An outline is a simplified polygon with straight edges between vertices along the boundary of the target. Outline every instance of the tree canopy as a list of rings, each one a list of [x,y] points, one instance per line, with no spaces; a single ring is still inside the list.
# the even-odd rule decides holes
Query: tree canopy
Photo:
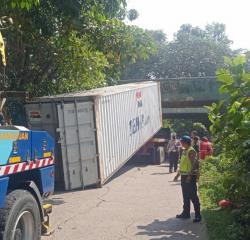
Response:
[[[0,15],[0,30],[5,39],[7,63],[6,69],[0,66],[0,88],[8,90],[27,90],[33,95],[45,95],[69,91],[94,88],[96,87],[115,84],[119,79],[148,79],[174,77],[182,77],[213,76],[218,67],[223,67],[223,57],[235,55],[230,46],[231,42],[226,35],[225,25],[218,23],[207,24],[204,29],[187,24],[182,25],[170,42],[162,31],[154,31],[144,30],[138,27],[126,24],[124,18],[132,21],[138,17],[139,13],[134,9],[127,9],[126,0],[81,0],[48,0],[0,0],[1,4]]]
[[[121,72],[127,63],[133,63],[140,59],[146,59],[150,53],[154,52],[154,46],[153,42],[146,32],[138,27],[126,25],[123,20],[128,14],[125,0],[114,0],[110,1],[102,0],[93,1],[89,0],[80,1],[76,0],[65,1],[27,0],[19,1],[14,0],[10,1],[3,1],[0,11],[0,16],[6,16],[12,19],[12,24],[5,21],[1,30],[6,42],[7,64],[5,71],[6,76],[3,75],[4,69],[0,67],[0,85],[1,89],[18,90],[27,90],[33,95],[45,95],[75,90],[88,89],[115,83],[119,78]],[[131,10],[129,17],[133,19],[137,17],[136,12]]]
[[[128,63],[123,75],[123,79],[144,79],[151,78],[184,77],[211,76],[215,76],[216,69],[222,67],[224,63],[224,56],[232,56],[233,52],[230,47],[231,42],[228,38],[225,31],[225,24],[213,23],[207,25],[204,29],[187,24],[182,25],[178,31],[174,35],[174,39],[171,41],[167,41],[166,37],[162,31],[150,31],[149,33],[152,37],[157,47],[156,53],[151,54],[148,59],[139,61],[135,64]]]
[[[1,3],[1,7],[9,8],[7,7],[16,8],[27,9],[27,10],[31,8],[31,7],[35,5],[36,7],[39,3],[39,0],[2,0],[0,1]]]
[[[215,157],[203,162],[202,167],[200,190],[203,199],[206,199],[207,208],[212,208],[216,207],[219,200],[226,199],[230,200],[233,205],[230,214],[233,220],[232,225],[225,226],[228,234],[228,239],[236,240],[244,240],[249,238],[250,234],[249,226],[250,220],[250,163],[249,159],[250,147],[250,86],[249,57],[242,55],[233,58],[225,58],[225,68],[217,70],[217,77],[220,84],[220,91],[226,95],[225,99],[213,104],[209,108],[210,112],[209,117],[212,124],[210,129],[214,139],[215,148],[217,153]]]

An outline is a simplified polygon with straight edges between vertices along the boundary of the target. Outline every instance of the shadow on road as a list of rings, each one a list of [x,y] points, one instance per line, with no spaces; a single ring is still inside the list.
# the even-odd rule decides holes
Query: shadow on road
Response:
[[[148,158],[142,158],[135,156],[134,156],[110,178],[105,184],[109,183],[110,182],[127,172],[134,168],[141,168],[145,167],[149,165],[152,165],[152,160]]]
[[[182,220],[174,218],[171,218],[165,221],[161,221],[157,219],[155,220],[151,223],[147,225],[143,226],[138,226],[136,227],[141,230],[137,234],[137,236],[149,236],[151,240],[188,240],[202,239],[201,232],[202,224],[194,224],[189,220]]]
[[[162,172],[164,173],[153,173],[150,175],[169,175],[171,173],[167,172]]]

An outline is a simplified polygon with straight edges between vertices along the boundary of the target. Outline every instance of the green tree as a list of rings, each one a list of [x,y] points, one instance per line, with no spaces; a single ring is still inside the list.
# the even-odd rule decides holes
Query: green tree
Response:
[[[164,32],[160,30],[153,31],[147,30],[146,32],[147,34],[151,39],[154,44],[155,47],[147,59],[142,59],[138,61],[134,62],[127,62],[123,72],[121,78],[125,80],[128,79],[149,79],[160,78],[165,75],[166,68],[165,61],[167,59],[168,53],[168,48],[166,36]]]
[[[102,0],[94,1],[89,0],[81,1],[76,0],[66,1],[51,1],[39,0],[40,5],[35,5],[27,10],[16,8],[7,3],[0,10],[0,16],[4,14],[12,17],[14,23],[3,31],[6,42],[7,62],[7,66],[5,70],[6,76],[3,76],[4,69],[0,69],[0,81],[1,87],[9,90],[30,90],[32,95],[44,95],[67,91],[87,89],[108,84],[113,84],[119,79],[121,71],[123,70],[126,63],[144,59],[153,51],[153,45],[151,39],[144,30],[134,26],[128,26],[120,19],[124,19],[123,12],[126,12],[126,1],[122,0],[118,0],[106,1]]]
[[[212,124],[211,129],[215,142],[215,146],[219,152],[215,159],[203,163],[202,170],[202,174],[200,187],[202,195],[211,206],[216,205],[218,200],[225,199],[230,199],[238,209],[231,211],[234,221],[233,225],[228,226],[227,230],[229,239],[240,240],[248,239],[250,235],[249,225],[250,225],[250,163],[249,159],[250,149],[250,73],[247,69],[248,58],[242,55],[232,59],[226,57],[225,61],[226,67],[217,71],[218,80],[221,84],[220,91],[227,96],[225,99],[209,107],[210,111],[209,118]]]
[[[130,9],[127,14],[128,19],[131,21],[133,21],[138,18],[139,14],[137,10],[135,9]]]
[[[52,80],[50,88],[55,90],[55,92],[67,92],[82,89],[89,89],[98,87],[106,85],[105,76],[105,68],[109,66],[107,59],[103,53],[92,49],[87,39],[83,36],[84,37],[77,36],[76,32],[72,32],[68,35],[61,39],[56,39],[56,46],[58,50],[58,57],[56,58],[57,74],[58,72],[57,78],[53,79]]]
[[[210,30],[204,30],[198,27],[193,27],[190,25],[182,25],[179,31],[175,35],[174,41],[170,43],[169,48],[169,53],[168,58],[166,62],[166,66],[169,66],[167,72],[166,71],[167,76],[172,77],[192,76],[194,77],[203,75],[210,76],[214,76],[217,68],[222,67],[224,62],[224,56],[231,54],[230,46],[230,42],[225,35],[225,28],[221,28],[221,32],[216,31],[212,29],[217,29],[217,24],[212,25],[208,25],[206,28]],[[223,41],[217,41],[220,35],[224,36]],[[215,31],[218,35],[213,35]]]
[[[13,8],[18,8],[30,10],[32,6],[37,6],[39,4],[39,0],[1,0],[0,3],[1,7],[5,6]]]
[[[165,120],[165,126],[168,126],[172,132],[175,132],[180,137],[184,135],[190,135],[191,131],[197,131],[199,137],[202,137],[210,135],[206,127],[203,123],[199,122],[194,121],[196,120],[188,119],[174,119],[172,120]]]
[[[151,32],[152,39],[153,39],[158,50],[153,54],[151,54],[148,60],[142,60],[134,65],[128,64],[123,75],[123,79],[144,79],[151,78],[184,77],[214,76],[217,68],[223,67],[224,63],[224,56],[230,56],[234,53],[230,48],[231,41],[228,38],[225,31],[225,25],[217,23],[207,25],[204,29],[187,24],[182,25],[179,30],[175,33],[173,41],[167,42],[165,37],[159,39],[157,36],[164,34],[160,31],[155,31]]]
[[[221,69],[217,71],[218,80],[221,84],[220,93],[227,94],[228,98],[222,101],[217,104],[213,104],[210,108],[210,113],[209,117],[212,124],[211,129],[217,146],[222,150],[221,158],[226,160],[228,165],[237,165],[237,168],[230,169],[231,180],[228,183],[230,187],[229,189],[230,197],[238,201],[250,201],[250,185],[248,181],[245,181],[247,176],[250,177],[249,173],[250,167],[249,161],[250,145],[250,101],[249,97],[250,91],[250,73],[245,70],[247,59],[243,56],[239,56],[233,59],[226,58],[226,64],[228,65],[228,69]]]

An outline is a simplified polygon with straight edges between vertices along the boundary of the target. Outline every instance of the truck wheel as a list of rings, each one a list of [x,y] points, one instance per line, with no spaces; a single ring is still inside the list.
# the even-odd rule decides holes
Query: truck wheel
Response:
[[[164,147],[159,146],[157,149],[156,158],[156,164],[160,164],[164,162],[165,158],[165,154]]]
[[[41,221],[39,209],[37,203],[35,199],[28,191],[24,190],[16,190],[7,194],[5,208],[0,209],[0,240],[41,240]]]

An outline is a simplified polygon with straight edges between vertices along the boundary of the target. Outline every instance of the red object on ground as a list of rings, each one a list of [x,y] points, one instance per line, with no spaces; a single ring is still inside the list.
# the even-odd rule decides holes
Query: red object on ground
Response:
[[[219,201],[219,206],[223,208],[226,208],[232,206],[232,202],[229,200],[223,200]]]

